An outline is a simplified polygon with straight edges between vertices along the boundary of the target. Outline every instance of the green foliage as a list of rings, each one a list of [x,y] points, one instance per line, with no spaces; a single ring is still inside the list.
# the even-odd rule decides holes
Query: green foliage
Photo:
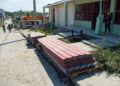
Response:
[[[120,73],[120,48],[119,48],[115,50],[111,49],[98,49],[97,51],[93,52],[93,56],[95,57],[98,62],[99,63],[104,65],[105,70],[106,70],[110,73],[118,73],[116,74]]]
[[[36,31],[36,29],[32,31],[39,32],[40,32],[46,35],[53,35],[53,29],[51,28],[41,28],[37,29]]]
[[[10,12],[6,11],[6,16],[11,16],[12,18],[12,19],[17,16],[26,16],[27,14],[32,15],[33,15],[33,11],[25,11],[19,10],[21,11]],[[40,12],[36,12],[36,15],[40,15],[39,16],[44,14]]]

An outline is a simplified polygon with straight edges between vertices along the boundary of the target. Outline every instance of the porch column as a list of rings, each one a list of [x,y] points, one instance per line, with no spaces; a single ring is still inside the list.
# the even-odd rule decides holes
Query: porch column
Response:
[[[64,3],[65,16],[65,26],[69,25],[68,24],[68,2],[66,0]]]
[[[46,23],[45,18],[45,7],[43,7],[43,23]]]
[[[116,0],[111,0],[110,12],[114,15],[112,15],[111,28],[111,32],[114,24],[115,18],[115,14],[116,4]]]
[[[97,34],[101,34],[102,26],[104,18],[103,14],[102,13],[102,6],[103,8],[102,4],[103,0],[100,0],[100,11],[98,16],[97,19],[95,32]]]

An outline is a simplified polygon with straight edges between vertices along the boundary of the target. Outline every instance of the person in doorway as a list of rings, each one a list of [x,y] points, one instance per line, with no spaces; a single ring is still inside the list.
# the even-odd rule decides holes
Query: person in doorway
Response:
[[[11,29],[12,29],[11,25],[9,24],[7,28],[10,33],[11,33]]]
[[[106,35],[108,31],[109,35],[111,31],[111,23],[112,17],[112,13],[108,12],[104,19],[105,25],[105,33]]]
[[[3,23],[2,27],[5,34],[6,32],[5,25]]]

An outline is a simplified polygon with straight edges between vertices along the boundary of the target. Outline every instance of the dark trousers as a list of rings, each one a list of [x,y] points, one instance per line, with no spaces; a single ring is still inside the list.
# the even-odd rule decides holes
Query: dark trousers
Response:
[[[106,23],[105,26],[105,35],[108,31],[110,34],[111,31],[110,26],[111,28],[111,24],[110,23]]]
[[[6,31],[7,30],[3,29],[3,32],[6,33]]]
[[[8,29],[10,33],[11,33],[11,29]]]

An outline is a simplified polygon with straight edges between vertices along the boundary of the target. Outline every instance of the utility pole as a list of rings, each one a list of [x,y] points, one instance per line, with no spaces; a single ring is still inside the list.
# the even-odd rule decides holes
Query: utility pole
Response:
[[[33,0],[33,9],[34,19],[34,23],[35,29],[37,29],[37,25],[36,16],[36,0]]]

